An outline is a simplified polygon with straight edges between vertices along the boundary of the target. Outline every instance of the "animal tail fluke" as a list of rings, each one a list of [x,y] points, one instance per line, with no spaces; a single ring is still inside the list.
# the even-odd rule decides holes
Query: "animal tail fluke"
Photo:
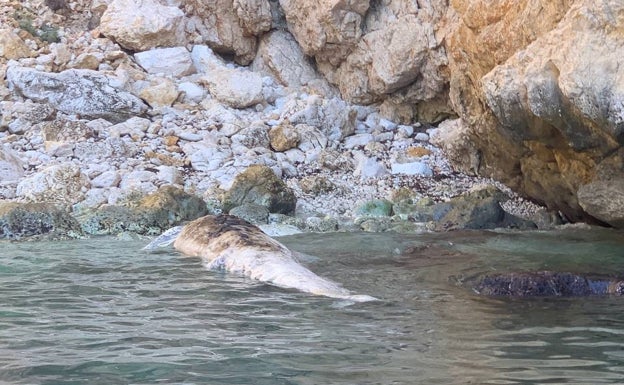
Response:
[[[184,226],[178,226],[171,228],[166,231],[157,237],[151,242],[141,250],[151,251],[168,246],[175,241],[182,230]]]
[[[343,298],[343,299],[352,301],[357,302],[379,301],[379,299],[368,295],[348,295]]]

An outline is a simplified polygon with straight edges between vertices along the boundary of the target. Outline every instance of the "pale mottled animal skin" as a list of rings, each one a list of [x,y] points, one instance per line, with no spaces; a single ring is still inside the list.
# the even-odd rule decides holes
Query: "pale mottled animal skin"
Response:
[[[174,243],[174,247],[181,252],[190,256],[201,257],[209,268],[220,268],[281,287],[294,289],[313,294],[318,295],[361,302],[375,300],[375,298],[367,295],[354,295],[337,284],[319,276],[298,263],[294,253],[285,246],[271,238],[254,225],[240,218],[229,215],[219,215],[202,217],[184,226]]]

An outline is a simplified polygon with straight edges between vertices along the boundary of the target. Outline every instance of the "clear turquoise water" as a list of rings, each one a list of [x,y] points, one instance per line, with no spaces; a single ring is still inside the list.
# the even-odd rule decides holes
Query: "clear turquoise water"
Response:
[[[48,243],[0,243],[0,384],[495,384],[624,384],[624,297],[514,300],[489,299],[477,296],[460,284],[481,272],[548,268],[624,275],[624,235],[609,231],[572,231],[509,233],[477,232],[404,236],[388,234],[307,234],[280,239],[292,248],[314,256],[305,261],[314,272],[340,282],[349,289],[381,298],[378,302],[352,304],[277,288],[225,273],[205,270],[199,259],[183,257],[172,251],[152,255],[139,250],[147,241],[124,241],[110,238]]]

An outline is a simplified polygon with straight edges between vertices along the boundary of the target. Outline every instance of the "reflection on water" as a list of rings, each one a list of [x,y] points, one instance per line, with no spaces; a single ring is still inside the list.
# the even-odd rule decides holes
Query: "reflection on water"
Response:
[[[624,236],[610,231],[572,231],[513,233],[474,232],[404,236],[395,234],[311,234],[286,237],[281,240],[294,249],[315,257],[303,258],[314,272],[340,282],[355,292],[379,297],[382,301],[354,304],[280,289],[222,272],[206,271],[198,259],[183,257],[173,252],[150,254],[139,251],[145,242],[108,239],[49,243],[2,243],[0,254],[0,383],[23,384],[377,384],[505,384],[564,383],[571,384],[624,383],[624,298],[618,297],[523,299],[492,299],[477,296],[462,283],[483,272],[530,269],[562,269],[569,271],[624,275]]]

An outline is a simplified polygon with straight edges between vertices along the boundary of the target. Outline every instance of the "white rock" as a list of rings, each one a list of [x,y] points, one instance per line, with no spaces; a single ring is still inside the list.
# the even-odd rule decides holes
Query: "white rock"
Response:
[[[136,170],[128,173],[122,176],[119,186],[122,190],[127,191],[136,190],[147,193],[155,191],[157,187],[152,183],[155,179],[156,174],[154,172],[143,170]]]
[[[347,137],[344,140],[344,147],[347,149],[352,149],[356,147],[362,147],[374,140],[373,134],[364,133],[366,134],[358,134]]]
[[[397,127],[398,125],[390,120],[384,119],[383,118],[379,120],[379,125],[386,131],[394,131]]]
[[[45,149],[48,154],[52,156],[60,158],[63,157],[68,157],[73,155],[74,144],[69,142],[49,141],[45,141]]]
[[[107,189],[97,188],[92,188],[85,193],[85,199],[73,206],[74,211],[79,211],[83,209],[91,208],[95,208],[100,206],[108,202],[109,196],[109,192]]]
[[[305,162],[305,153],[296,147],[295,149],[291,149],[284,152],[290,162],[294,164],[301,163]]]
[[[177,77],[185,76],[195,72],[190,52],[184,47],[173,47],[169,48],[158,48],[133,54],[137,63],[149,73],[156,74],[162,74]]]
[[[220,168],[225,161],[231,158],[231,151],[228,149],[224,149],[213,147],[203,147],[203,148],[192,153],[189,157],[193,169],[197,171],[214,171]],[[186,153],[186,147],[184,147],[185,151]]]
[[[393,163],[391,166],[391,173],[394,174],[417,175],[429,177],[433,175],[433,171],[426,163],[420,162],[409,162],[407,163]]]
[[[374,178],[381,177],[388,174],[388,171],[385,166],[374,158],[364,157],[366,156],[358,157],[357,162],[356,168],[354,172],[354,175],[358,176],[362,179]]]
[[[408,125],[399,125],[397,128],[397,133],[400,137],[405,138],[411,137],[412,136],[414,132],[414,128],[412,126]]]
[[[204,137],[200,134],[192,132],[184,131],[182,131],[177,134],[180,139],[185,140],[191,142],[196,142],[201,141]]]
[[[189,103],[199,103],[205,98],[206,92],[203,87],[191,82],[183,82],[178,85],[178,91],[183,94],[182,101]]]
[[[239,67],[232,68],[226,65],[223,61],[215,55],[209,47],[196,45],[191,52],[191,56],[194,64],[199,73],[204,74],[201,78],[202,83],[207,86],[212,96],[233,108],[245,108],[259,103],[264,100],[263,89],[263,79],[261,75],[245,68]]]
[[[177,168],[170,166],[159,166],[157,176],[158,180],[162,181],[168,184],[183,184],[183,177],[181,173]]]
[[[417,133],[414,139],[419,141],[423,141],[428,142],[429,140],[429,135],[425,133],[419,132],[421,133]]]
[[[91,180],[91,186],[95,188],[101,188],[116,187],[120,183],[121,179],[119,172],[113,170],[109,170],[111,171],[106,171],[102,173],[96,177]]]
[[[133,117],[123,122],[116,124],[106,129],[111,136],[115,136],[117,137],[127,135],[136,135],[142,138],[152,122],[148,119],[137,117]]]
[[[262,78],[257,74],[247,70],[241,69],[229,69],[226,68],[214,71],[209,75],[202,78],[206,83],[212,96],[232,107],[237,108],[245,108],[262,102],[264,99]]]

